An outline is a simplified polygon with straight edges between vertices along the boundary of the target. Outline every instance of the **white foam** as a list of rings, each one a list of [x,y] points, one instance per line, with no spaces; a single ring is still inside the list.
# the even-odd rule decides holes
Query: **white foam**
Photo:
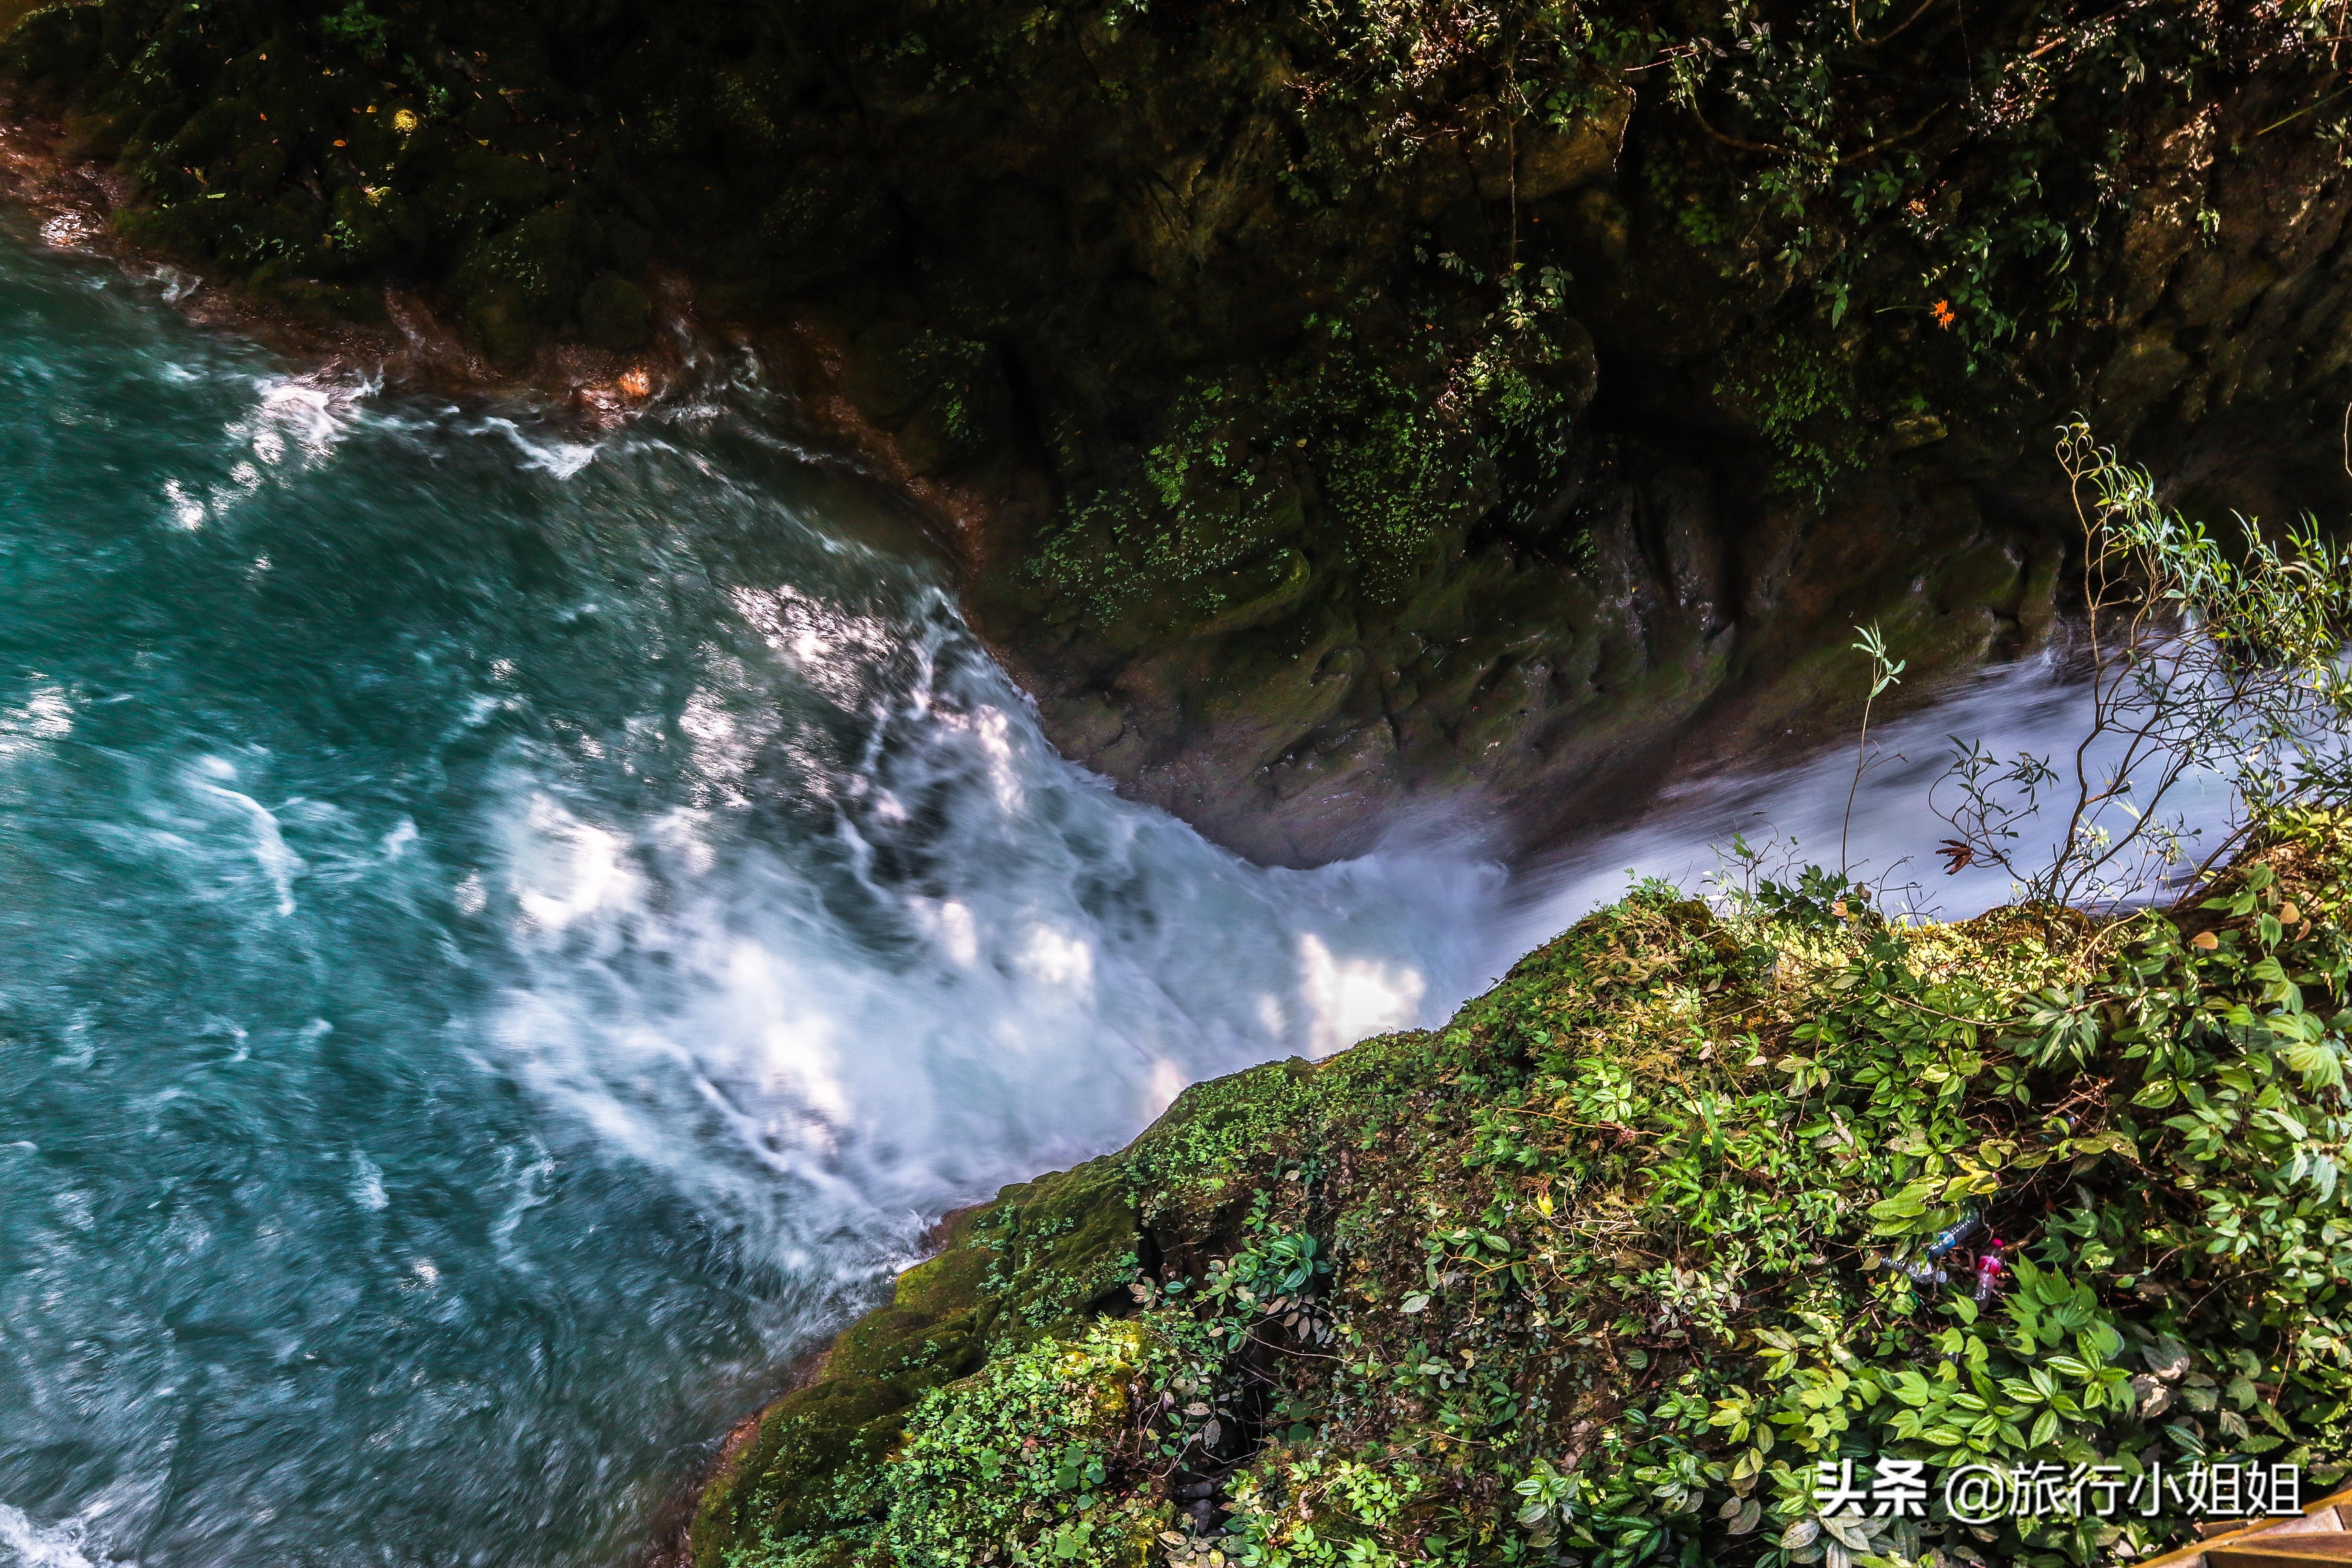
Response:
[[[78,1521],[48,1525],[38,1524],[19,1509],[0,1502],[0,1568],[99,1568],[99,1560],[90,1554],[86,1543],[84,1528]]]
[[[250,829],[252,858],[274,889],[277,912],[283,917],[293,914],[297,907],[292,889],[294,879],[306,869],[302,859],[287,845],[278,816],[248,795],[227,786],[238,777],[236,766],[226,758],[207,755],[191,770],[191,787],[204,796],[226,804],[244,817]]]
[[[675,721],[699,780],[689,804],[639,816],[556,782],[608,747],[517,752],[493,873],[460,892],[461,906],[509,922],[517,970],[488,1029],[530,1082],[620,1148],[714,1203],[772,1226],[777,1254],[856,1272],[908,1243],[912,1218],[1122,1143],[1191,1082],[1286,1054],[1318,1058],[1389,1029],[1432,1025],[1591,907],[1623,894],[1628,869],[1699,889],[1732,833],[1778,834],[1798,858],[1833,862],[1853,755],[1839,749],[1774,775],[1702,780],[1664,799],[1650,821],[1512,879],[1462,840],[1428,839],[1309,872],[1253,868],[1053,755],[1016,690],[977,654],[943,595],[893,614],[784,584],[727,597],[772,661],[707,646]],[[1853,814],[1853,867],[1881,880],[1925,859],[1940,826],[1923,807],[1956,731],[2002,749],[2056,750],[2080,732],[2084,699],[2045,661],[1989,673],[1924,713],[1883,728]],[[1937,886],[1923,902],[1961,915],[2004,900],[2006,881],[1977,871]],[[658,726],[633,720],[632,752]]]
[[[81,246],[99,231],[99,226],[87,215],[70,211],[58,214],[44,220],[39,226],[39,233],[46,243],[58,248],[72,248]]]
[[[230,466],[225,479],[207,485],[202,497],[177,477],[164,482],[164,499],[173,527],[191,532],[235,513],[241,504],[274,482],[283,484],[289,475],[314,468],[329,460],[364,419],[380,385],[374,377],[346,373],[310,372],[249,377],[250,401],[242,413],[224,424],[226,449],[243,451],[245,458]]]
[[[550,474],[562,482],[571,480],[597,458],[602,443],[578,441],[536,421],[530,424],[500,416],[489,416],[466,426],[469,433],[491,436],[510,445],[521,458],[525,467]]]
[[[1298,937],[1304,994],[1311,1009],[1308,1053],[1320,1058],[1379,1033],[1410,1026],[1418,1018],[1429,985],[1424,975],[1410,966],[1363,959],[1343,961],[1334,956],[1320,935],[1310,931]]]
[[[1957,686],[1927,709],[1874,729],[1860,788],[1853,789],[1859,748],[1842,744],[1774,773],[1727,773],[1689,781],[1664,795],[1641,825],[1570,851],[1519,878],[1519,912],[1508,929],[1508,943],[1529,950],[1596,907],[1623,895],[1633,879],[1659,878],[1696,895],[1706,892],[1735,835],[1770,849],[1773,865],[1840,867],[1841,853],[1854,878],[1887,889],[1889,908],[1925,918],[1962,919],[2012,900],[2018,889],[1999,868],[1976,866],[1948,876],[1936,858],[1937,845],[1955,831],[1933,811],[1938,781],[1956,753],[1955,742],[1979,743],[2006,761],[2026,752],[2065,768],[2090,725],[2090,693],[2054,657],[2040,657],[1989,670]],[[2165,812],[2210,841],[2231,807],[2226,784],[2210,774],[2190,773],[2167,802]],[[2054,847],[2064,821],[2063,802],[2020,826],[2017,860],[2035,866]],[[2112,739],[2089,752],[2084,763],[2095,776],[2112,761],[2121,743]]]
[[[557,787],[551,753],[518,752],[488,915],[509,920],[520,973],[489,1027],[530,1083],[625,1151],[715,1202],[772,1225],[777,1253],[859,1271],[905,1244],[917,1216],[1120,1143],[1165,1107],[1183,1084],[1283,1055],[1323,1056],[1368,1033],[1434,1020],[1478,983],[1503,879],[1499,868],[1464,850],[1386,854],[1308,872],[1254,868],[1158,812],[1120,800],[1051,752],[1016,691],[982,658],[940,597],[903,622],[784,588],[731,599],[775,659],[763,668],[707,652],[677,721],[699,772],[736,786],[642,819]],[[838,712],[838,724],[776,716],[779,680]],[[755,830],[777,802],[796,813],[788,832]]]

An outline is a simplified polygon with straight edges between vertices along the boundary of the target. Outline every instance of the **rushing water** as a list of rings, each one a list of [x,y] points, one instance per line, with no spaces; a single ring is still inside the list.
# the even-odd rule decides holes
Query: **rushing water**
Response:
[[[1957,831],[1937,814],[1960,799],[1947,775],[1964,744],[1990,752],[2004,763],[2023,754],[2042,758],[2061,771],[2040,812],[2014,821],[2013,864],[2038,869],[2058,851],[2080,744],[2082,773],[2101,784],[2124,765],[2127,737],[2116,731],[2085,740],[2091,704],[2079,663],[2055,652],[1978,673],[1949,687],[1929,707],[1874,729],[1865,745],[1835,749],[1771,773],[1712,774],[1672,784],[1650,804],[1639,822],[1521,869],[1509,889],[1501,937],[1507,952],[1531,948],[1640,879],[1658,879],[1705,896],[1721,896],[1743,881],[1729,847],[1742,840],[1758,854],[1747,881],[1768,876],[1790,882],[1802,866],[1844,867],[1855,881],[1875,889],[1883,907],[1902,918],[1958,919],[2009,901],[2018,890],[2007,871],[1986,862],[1948,873],[1936,848]],[[2147,823],[2177,835],[2182,856],[2168,866],[2132,849],[2108,868],[2108,890],[2139,900],[2179,891],[2179,883],[2225,834],[2233,798],[2225,780],[2195,768],[2147,807]],[[2133,811],[2126,802],[2092,809],[2085,826],[2122,836]],[[2011,807],[2024,804],[2017,789],[1999,786],[1991,793]],[[2146,796],[2152,773],[2144,766],[2134,774]],[[1858,688],[1866,676],[1858,657],[1853,670]]]
[[[1390,853],[1307,874],[1251,868],[1059,761],[877,491],[787,444],[750,366],[594,447],[520,414],[448,408],[313,380],[181,323],[153,289],[98,264],[0,239],[0,1565],[610,1564],[627,1561],[765,1373],[909,1253],[941,1207],[1118,1143],[1193,1079],[1439,1015],[1641,866],[1687,870],[1694,843],[1822,795],[1810,775],[1733,784],[1519,889],[1471,853]],[[1917,809],[1874,779],[1861,826],[1884,854],[1924,850]]]

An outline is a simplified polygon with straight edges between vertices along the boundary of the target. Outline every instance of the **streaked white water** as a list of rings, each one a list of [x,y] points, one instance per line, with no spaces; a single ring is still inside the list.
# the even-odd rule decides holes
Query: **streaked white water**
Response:
[[[16,1509],[0,1504],[0,1551],[25,1568],[87,1568],[93,1562],[84,1550],[83,1531],[72,1525],[39,1526]]]
[[[1684,782],[1664,792],[1638,825],[1572,848],[1516,877],[1511,898],[1518,911],[1504,936],[1505,948],[1532,946],[1642,878],[1656,878],[1705,895],[1727,870],[1726,850],[1737,837],[1767,852],[1766,872],[1788,880],[1786,868],[1844,864],[1854,880],[1884,890],[1886,909],[1924,919],[1962,919],[2011,900],[2016,889],[2007,872],[1981,864],[1948,875],[1936,847],[1955,831],[1936,811],[1958,799],[1948,784],[1937,787],[1963,745],[1972,743],[2008,762],[2023,753],[2046,759],[2063,776],[2037,816],[2019,821],[2014,859],[2029,868],[2048,863],[2064,829],[2074,783],[2075,752],[2093,725],[2090,698],[2078,668],[2054,652],[1982,672],[1943,691],[1928,707],[1873,729],[1867,746],[1832,748],[1799,765],[1760,774],[1720,773]],[[2206,772],[2186,774],[2149,819],[2179,828],[2189,849],[2212,845],[2226,829],[2231,797],[2226,782]],[[2080,765],[2095,784],[2120,763],[2125,741],[2111,734],[2087,747]],[[2100,819],[2118,834],[2129,824],[2124,810],[2110,806]],[[1867,674],[1858,655],[1854,673],[1858,693]]]
[[[1255,868],[1062,762],[959,619],[942,579],[881,492],[787,443],[753,366],[713,366],[705,390],[598,444],[514,411],[446,407],[303,375],[184,327],[153,291],[69,258],[0,248],[0,1563],[124,1558],[152,1564],[584,1563],[628,1558],[770,1370],[875,1289],[941,1208],[1122,1142],[1192,1079],[1433,1016],[1477,984],[1503,875],[1473,856],[1396,853],[1307,873]]]

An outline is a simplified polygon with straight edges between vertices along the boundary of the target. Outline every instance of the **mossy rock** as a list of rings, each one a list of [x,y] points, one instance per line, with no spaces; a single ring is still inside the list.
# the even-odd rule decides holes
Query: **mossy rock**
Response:
[[[575,208],[566,204],[537,213],[476,244],[457,275],[469,336],[494,363],[510,366],[522,363],[571,309],[577,296],[579,240],[582,221]]]
[[[0,0],[0,40],[5,40],[23,21],[43,8],[45,0]]]
[[[2346,1334],[2347,1184],[2298,1193],[2281,1142],[2224,1147],[2209,1118],[2162,1115],[2170,1105],[2274,1105],[2299,1127],[2341,1121],[2344,1021],[2294,1025],[2297,980],[2352,974],[2352,830],[2318,816],[2281,825],[2250,858],[2172,916],[2017,910],[1952,926],[1895,923],[1819,869],[1725,914],[1652,883],[1536,950],[1440,1029],[1384,1036],[1318,1063],[1281,1061],[1191,1088],[1121,1155],[1015,1188],[956,1222],[946,1250],[837,1342],[821,1381],[763,1417],[760,1483],[770,1512],[696,1525],[701,1568],[961,1568],[1234,1562],[1779,1562],[1772,1544],[1819,1515],[1810,1482],[1822,1456],[1867,1452],[1922,1459],[1932,1488],[1960,1461],[2186,1462],[2225,1439],[2335,1479],[2352,1374],[2303,1347]],[[1936,1517],[1886,1525],[1885,1557],[2086,1563],[2156,1555],[2188,1522],[2135,1518],[2105,1538],[2005,1521],[1976,1537]],[[1895,1268],[1969,1211],[2000,1237],[2007,1280],[1984,1306]],[[1977,1029],[2052,1002],[2068,977],[2095,1039],[2055,1047]],[[2063,1406],[2039,1397],[2056,1374],[2118,1391]],[[1939,1441],[1933,1424],[1990,1417],[1982,1449]],[[947,1342],[960,1317],[979,1331],[910,1373],[905,1346]],[[1139,1260],[1120,1253],[1132,1191],[1151,1227]],[[2135,1010],[2161,1009],[2165,1051],[2147,1052]],[[1110,1264],[1133,1282],[1072,1311]],[[2277,1051],[2289,1028],[2325,1042],[2289,1063]]]
[[[870,172],[845,159],[806,165],[751,218],[744,232],[754,250],[741,265],[772,274],[779,288],[800,290],[838,277],[892,245],[899,236],[899,221]]]
[[[1013,1346],[1049,1344],[1116,1299],[1134,1274],[1137,1218],[1120,1165],[1107,1158],[1004,1189],[992,1203],[953,1216],[941,1252],[899,1277],[889,1302],[861,1319],[832,1343],[809,1383],[765,1408],[709,1482],[691,1526],[695,1568],[720,1568],[733,1552],[765,1542],[791,1541],[796,1552],[838,1552],[883,1527],[889,1500],[873,1484],[876,1467],[899,1448],[910,1411],[927,1394],[968,1376]]]
[[[591,282],[581,297],[578,312],[583,336],[595,346],[624,353],[644,346],[650,333],[652,300],[641,287],[614,273],[604,273]]]
[[[1233,1200],[1244,1173],[1310,1102],[1315,1067],[1303,1058],[1292,1058],[1187,1087],[1167,1110],[1130,1145],[1125,1155],[1134,1182],[1144,1195],[1144,1216],[1157,1224],[1174,1214],[1198,1220]]]
[[[184,164],[204,167],[234,156],[257,128],[262,105],[247,95],[236,95],[216,99],[202,106],[181,124],[173,136],[158,150],[165,156]]]
[[[1925,583],[1927,597],[1938,612],[1948,614],[1958,608],[1979,607],[2006,610],[2016,605],[2025,568],[2021,551],[2005,541],[1986,539],[1946,560]]]
[[[955,1568],[992,1560],[1082,1563],[1091,1568],[1140,1568],[1171,1511],[1162,1500],[1136,1491],[1114,1501],[1098,1491],[1111,1478],[1113,1458],[1128,1442],[1136,1404],[1150,1382],[1151,1346],[1133,1323],[1098,1321],[1070,1336],[1041,1340],[992,1358],[979,1372],[927,1395],[906,1420],[906,1440],[892,1460],[889,1510],[880,1523],[873,1560],[904,1568]]]
[[[256,277],[255,290],[314,319],[351,321],[372,325],[381,325],[389,319],[381,295],[373,289],[297,277]]]
[[[480,350],[505,367],[570,334],[625,353],[643,341],[636,283],[656,264],[691,281],[702,314],[755,329],[826,319],[829,342],[899,322],[886,423],[910,468],[956,482],[976,627],[1051,715],[1115,693],[1121,759],[1086,758],[1236,849],[1296,863],[1349,854],[1464,777],[1528,848],[1707,719],[1815,702],[1826,683],[1787,691],[1780,672],[1878,606],[1845,585],[1936,554],[1957,521],[1942,498],[1982,489],[2009,525],[2058,542],[2074,531],[2032,432],[2103,387],[2102,434],[2159,458],[2160,477],[2294,474],[2269,512],[2336,503],[2282,455],[2332,451],[2336,363],[2299,323],[2333,319],[2335,132],[2316,103],[2339,68],[2319,26],[2206,29],[2176,8],[2050,62],[2037,13],[1933,10],[1884,39],[1775,1],[1747,20],[1711,8],[1510,4],[1474,37],[1451,38],[1443,8],[939,5],[931,0],[827,0],[748,8],[185,5],[172,0],[96,0],[40,9],[6,34],[0,73],[69,123],[68,147],[124,160],[136,233],[237,277],[280,259],[326,284],[409,289],[457,308]],[[1940,630],[1931,645],[1957,660],[2029,648],[2049,620],[2042,576]],[[1333,625],[1358,656],[1326,686],[1236,647],[1264,631],[1322,658]],[[1538,678],[1607,647],[1684,675],[1632,687]],[[2020,70],[2057,72],[2032,115],[1954,116]],[[555,251],[516,231],[559,205],[575,215]],[[1428,651],[1443,643],[1490,684],[1430,679]],[[1755,547],[1789,510],[1804,513],[1802,551]],[[1705,504],[1661,508],[1656,480],[1686,473]],[[2202,162],[2183,113],[2247,157]],[[1928,447],[1906,414],[1932,406],[1951,436]],[[1749,20],[1786,44],[1751,59]],[[1533,112],[1496,119],[1499,81]]]
[[[533,161],[485,150],[432,127],[413,137],[404,166],[404,184],[410,167],[428,175],[417,198],[434,238],[459,252],[456,271],[459,276],[475,258],[469,247],[553,204],[563,194],[564,183]]]
[[[966,465],[988,455],[1006,439],[1011,430],[1012,394],[996,350],[988,343],[893,321],[858,334],[845,363],[845,390],[869,419],[895,434],[902,455],[917,472],[933,473]]]
[[[131,243],[177,259],[200,261],[210,258],[216,234],[195,202],[183,202],[173,205],[132,209],[117,213],[113,219],[116,229]]]
[[[344,186],[336,192],[331,203],[332,252],[341,272],[362,272],[396,252],[414,234],[413,217],[404,198],[380,187]]]

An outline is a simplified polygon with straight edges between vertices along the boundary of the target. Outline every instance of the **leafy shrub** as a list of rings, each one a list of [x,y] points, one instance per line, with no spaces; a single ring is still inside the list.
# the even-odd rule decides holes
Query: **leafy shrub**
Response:
[[[879,1539],[904,1568],[963,1568],[976,1563],[1132,1562],[1135,1521],[1110,1503],[1103,1490],[1128,1413],[1128,1386],[1143,1357],[1137,1333],[1127,1325],[1102,1324],[1074,1343],[1047,1340],[993,1360],[974,1376],[926,1395],[908,1419],[906,1441],[885,1472],[891,1502]]]
[[[1973,741],[1960,743],[1940,813],[1957,834],[1944,848],[1954,873],[1973,862],[2007,869],[2027,902],[2109,906],[2142,894],[2156,879],[2210,870],[2284,813],[2352,810],[2352,678],[2344,662],[2344,632],[2352,623],[2352,552],[2305,518],[2274,536],[2247,519],[2229,543],[2160,505],[2149,473],[2123,463],[2078,421],[2063,432],[2058,453],[2072,482],[2083,533],[2081,602],[2090,718],[2085,739],[2062,767],[2029,752],[2005,763]],[[2227,780],[2236,809],[2207,843],[2175,807],[2183,786],[2202,776]],[[2048,799],[2060,809],[2054,849],[2025,833]]]

